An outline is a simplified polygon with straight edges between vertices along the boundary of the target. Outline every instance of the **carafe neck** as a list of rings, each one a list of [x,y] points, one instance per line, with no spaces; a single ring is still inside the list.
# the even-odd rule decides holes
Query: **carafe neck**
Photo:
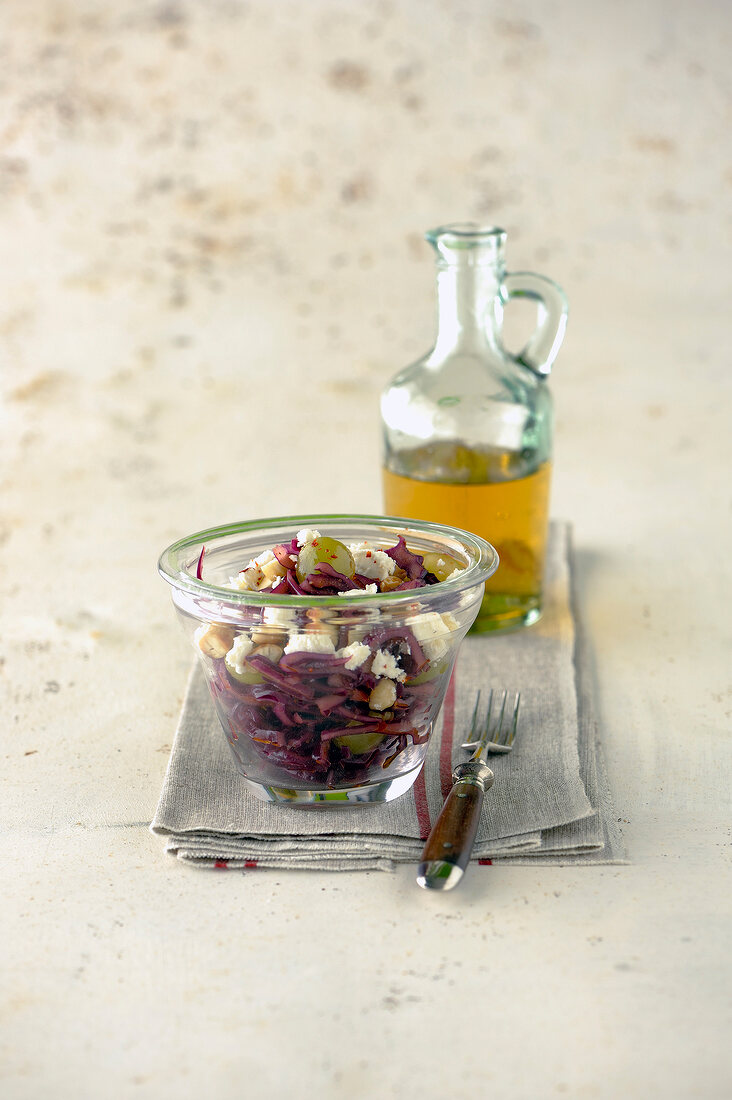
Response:
[[[468,225],[444,227],[426,235],[437,254],[438,322],[437,340],[432,355],[437,360],[448,354],[477,354],[496,347],[491,316],[504,272],[503,253],[505,234],[502,230]]]

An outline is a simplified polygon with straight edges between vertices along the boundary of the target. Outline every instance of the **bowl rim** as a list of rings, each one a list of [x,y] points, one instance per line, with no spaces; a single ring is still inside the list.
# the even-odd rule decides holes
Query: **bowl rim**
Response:
[[[315,601],[319,607],[367,607],[388,602],[389,607],[444,594],[453,595],[483,583],[496,571],[500,559],[494,546],[479,535],[461,528],[429,521],[396,516],[352,513],[321,513],[271,517],[238,521],[201,530],[182,537],[164,549],[158,560],[158,572],[174,589],[202,598],[224,601],[235,606],[278,607],[304,607]],[[407,534],[411,529],[415,534],[449,536],[464,544],[475,558],[458,576],[424,588],[363,595],[348,601],[339,596],[301,595],[297,594],[275,595],[266,592],[233,589],[213,584],[191,575],[189,571],[208,542],[232,536],[290,526],[294,531],[326,525],[350,524],[365,524],[381,531]],[[195,549],[199,552],[190,557],[190,552]]]

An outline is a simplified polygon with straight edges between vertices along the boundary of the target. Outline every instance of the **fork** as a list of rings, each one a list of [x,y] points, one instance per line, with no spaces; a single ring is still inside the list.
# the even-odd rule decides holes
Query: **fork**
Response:
[[[495,717],[493,713],[494,693],[491,689],[484,721],[479,720],[481,691],[477,693],[468,740],[462,743],[463,749],[473,749],[470,759],[457,765],[452,773],[453,786],[425,845],[416,880],[421,888],[445,890],[452,889],[460,882],[467,867],[474,843],[485,793],[494,783],[494,774],[485,762],[485,756],[491,753],[506,753],[511,751],[517,731],[520,694],[516,694],[512,705],[508,701],[508,692],[504,691]]]

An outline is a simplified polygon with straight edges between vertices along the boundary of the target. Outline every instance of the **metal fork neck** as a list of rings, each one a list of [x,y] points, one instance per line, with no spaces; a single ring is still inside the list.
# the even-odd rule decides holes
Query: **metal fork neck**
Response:
[[[483,761],[477,760],[471,760],[459,764],[453,769],[452,776],[454,781],[464,780],[471,781],[482,787],[485,792],[491,787],[494,781],[494,773]]]

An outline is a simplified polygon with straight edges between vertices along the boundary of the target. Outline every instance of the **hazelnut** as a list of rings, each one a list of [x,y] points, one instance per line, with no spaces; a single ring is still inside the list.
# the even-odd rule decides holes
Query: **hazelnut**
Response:
[[[270,643],[268,644],[258,645],[248,656],[257,656],[265,658],[273,663],[277,663],[283,655],[283,647]]]
[[[230,628],[221,624],[210,624],[198,635],[198,645],[204,655],[214,659],[223,658],[233,645],[234,639],[234,631]]]
[[[397,696],[396,687],[393,681],[387,678],[381,678],[372,690],[369,697],[369,706],[371,710],[384,711],[394,704]]]

